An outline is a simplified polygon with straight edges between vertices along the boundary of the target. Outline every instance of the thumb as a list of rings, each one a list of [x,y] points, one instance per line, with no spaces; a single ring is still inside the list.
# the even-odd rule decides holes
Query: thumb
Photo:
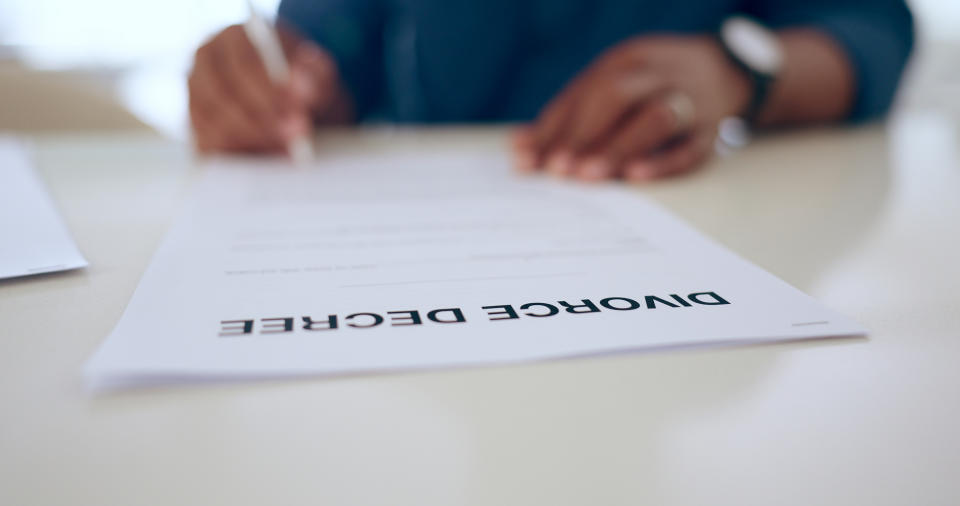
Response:
[[[329,54],[314,43],[305,41],[298,45],[291,58],[289,92],[294,108],[300,110],[306,110],[314,114],[320,113],[331,101],[333,94],[335,75],[335,63]]]

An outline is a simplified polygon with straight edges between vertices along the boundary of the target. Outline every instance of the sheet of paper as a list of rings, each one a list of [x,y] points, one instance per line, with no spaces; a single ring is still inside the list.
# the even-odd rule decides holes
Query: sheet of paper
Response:
[[[503,155],[460,154],[330,157],[307,169],[292,169],[256,161],[224,163],[208,169],[197,190],[195,205],[175,225],[154,258],[117,327],[88,364],[87,375],[94,389],[158,382],[299,375],[321,375],[510,362],[667,347],[755,342],[863,334],[863,328],[717,245],[625,186],[566,183],[544,177],[512,175]]]
[[[41,181],[35,173],[24,145],[14,137],[0,136],[0,278],[5,278],[67,270],[84,267],[88,264],[76,246]]]

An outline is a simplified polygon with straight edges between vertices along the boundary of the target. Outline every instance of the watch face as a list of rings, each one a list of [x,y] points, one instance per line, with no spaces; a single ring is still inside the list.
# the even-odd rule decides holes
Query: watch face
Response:
[[[760,24],[747,18],[735,17],[725,21],[721,29],[721,36],[728,49],[745,64],[755,71],[766,75],[776,75],[780,70],[783,64],[783,53],[779,41],[773,32]]]

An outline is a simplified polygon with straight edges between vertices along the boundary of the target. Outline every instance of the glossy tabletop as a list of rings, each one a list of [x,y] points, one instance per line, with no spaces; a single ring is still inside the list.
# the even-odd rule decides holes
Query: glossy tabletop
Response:
[[[960,292],[960,162],[957,121],[932,109],[900,111],[887,123],[847,129],[817,129],[765,136],[744,150],[716,160],[692,176],[636,187],[710,236],[872,330],[868,338],[638,354],[475,369],[157,388],[90,397],[79,375],[84,362],[115,324],[199,171],[187,146],[144,134],[45,135],[33,137],[37,167],[91,266],[84,271],[0,281],[0,504],[390,504],[551,504],[782,504],[960,505]],[[320,150],[505,149],[505,129],[371,130],[322,136]]]

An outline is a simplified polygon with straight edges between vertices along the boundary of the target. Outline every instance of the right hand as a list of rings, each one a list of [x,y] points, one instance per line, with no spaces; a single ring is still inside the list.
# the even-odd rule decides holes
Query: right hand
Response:
[[[352,119],[352,101],[341,83],[335,62],[328,53],[314,43],[283,29],[279,30],[281,41],[290,66],[290,81],[284,85],[275,85],[269,79],[264,66],[241,25],[234,25],[225,29],[197,50],[194,65],[188,81],[190,115],[197,149],[202,152],[223,151],[253,153],[275,153],[284,151],[289,140],[297,136],[309,133],[315,121],[323,123],[346,123]]]

